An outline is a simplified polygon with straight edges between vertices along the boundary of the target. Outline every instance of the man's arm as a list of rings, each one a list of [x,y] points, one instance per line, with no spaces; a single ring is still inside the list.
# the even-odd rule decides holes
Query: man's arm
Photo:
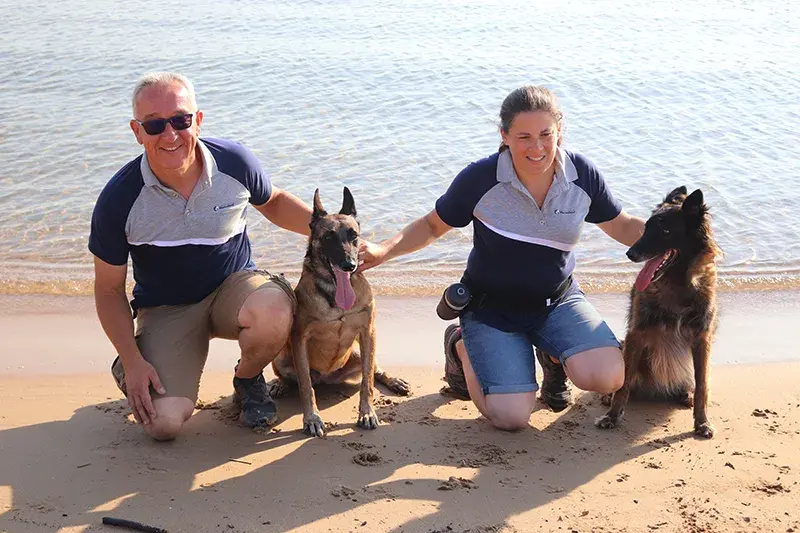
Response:
[[[285,190],[273,187],[269,200],[265,203],[259,206],[253,206],[269,220],[280,227],[306,236],[310,235],[310,224],[312,212],[311,208],[295,196]]]
[[[632,246],[640,238],[644,231],[645,220],[629,215],[623,209],[618,216],[611,220],[598,225],[605,233],[617,241],[627,246]]]
[[[142,356],[135,341],[134,334],[133,316],[126,297],[125,286],[127,265],[120,266],[108,264],[95,256],[94,260],[95,278],[94,288],[96,311],[102,327],[109,339],[116,349],[125,370],[128,401],[137,420],[146,424],[157,415],[150,397],[149,388],[151,381],[156,390],[162,394],[166,393],[154,369]]]

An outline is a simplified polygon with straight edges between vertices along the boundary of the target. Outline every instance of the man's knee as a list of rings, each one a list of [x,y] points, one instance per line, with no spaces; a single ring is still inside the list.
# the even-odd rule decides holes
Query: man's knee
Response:
[[[239,323],[243,326],[244,339],[241,333],[239,339],[245,343],[257,343],[261,346],[272,346],[278,349],[284,345],[290,333],[293,320],[293,311],[291,301],[281,290],[273,289],[267,289],[254,292],[248,297],[239,313]]]
[[[160,415],[147,424],[143,426],[146,434],[158,441],[167,441],[175,439],[179,434],[184,422],[181,417],[168,416]]]
[[[166,441],[175,439],[181,431],[183,425],[191,416],[194,410],[194,403],[191,399],[184,397],[161,397],[153,400],[153,405],[157,415],[149,424],[142,425],[146,434],[159,441]]]

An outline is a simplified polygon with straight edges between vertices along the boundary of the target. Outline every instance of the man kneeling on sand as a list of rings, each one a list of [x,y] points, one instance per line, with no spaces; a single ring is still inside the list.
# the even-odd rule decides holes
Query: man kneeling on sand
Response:
[[[112,366],[112,374],[146,433],[159,441],[174,439],[193,412],[211,337],[239,340],[241,357],[233,378],[234,398],[241,406],[241,421],[248,426],[268,425],[276,420],[276,405],[268,392],[262,371],[284,347],[290,332],[296,300],[290,285],[283,277],[256,270],[246,229],[245,212],[248,202],[276,225],[307,236],[312,210],[293,195],[272,186],[255,156],[240,144],[225,139],[199,138],[203,115],[197,108],[193,85],[183,76],[170,73],[145,74],[133,91],[133,118],[129,124],[144,153],[121,168],[101,192],[93,212],[89,248],[94,255],[96,309],[103,328],[119,354]],[[126,295],[127,261],[131,256],[135,282],[130,307]]]

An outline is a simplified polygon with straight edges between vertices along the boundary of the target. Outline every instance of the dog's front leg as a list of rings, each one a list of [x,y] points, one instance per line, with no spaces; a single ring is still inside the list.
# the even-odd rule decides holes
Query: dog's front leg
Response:
[[[613,393],[611,401],[611,406],[608,412],[595,420],[595,424],[598,428],[605,429],[611,429],[617,426],[620,422],[624,413],[630,394],[630,383],[627,378],[621,389]]]
[[[384,385],[391,391],[399,395],[407,396],[411,394],[410,386],[408,382],[401,378],[392,376],[380,368],[376,361],[375,366],[375,371],[374,375],[375,381]]]
[[[357,423],[358,426],[367,429],[375,429],[379,425],[379,421],[373,407],[373,395],[375,364],[375,337],[374,316],[367,326],[359,335],[359,342],[361,350],[362,378],[360,389],[359,415]]]
[[[320,437],[324,436],[324,423],[318,411],[310,373],[310,368],[308,352],[308,332],[304,331],[293,334],[292,350],[295,369],[297,377],[303,415],[303,431],[312,436],[316,436]]]
[[[708,400],[709,378],[709,366],[711,351],[711,336],[709,331],[703,331],[698,337],[692,347],[692,353],[694,365],[695,377],[694,410],[694,432],[698,435],[707,438],[712,438],[715,431],[713,426],[709,423],[706,412]]]

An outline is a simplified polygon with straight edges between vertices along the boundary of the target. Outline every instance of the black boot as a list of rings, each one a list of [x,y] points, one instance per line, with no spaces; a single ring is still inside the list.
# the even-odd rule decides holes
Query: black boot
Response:
[[[462,364],[456,352],[455,346],[458,340],[461,339],[461,330],[459,326],[452,324],[446,328],[444,335],[445,369],[445,380],[450,388],[451,393],[458,398],[464,400],[470,400],[470,395],[467,386]]]
[[[269,394],[263,373],[251,378],[233,377],[234,395],[233,400],[241,406],[240,421],[249,427],[266,426],[274,424],[277,419],[277,407],[275,402]]]
[[[570,388],[567,383],[567,375],[562,365],[552,361],[550,355],[538,348],[535,349],[537,358],[543,370],[542,385],[540,391],[540,398],[555,412],[560,412],[567,408],[572,402],[572,394]]]

